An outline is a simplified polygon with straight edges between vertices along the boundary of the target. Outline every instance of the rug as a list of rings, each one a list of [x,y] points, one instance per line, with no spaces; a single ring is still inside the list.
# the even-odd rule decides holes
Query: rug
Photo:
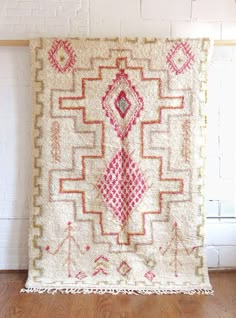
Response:
[[[69,38],[65,39],[39,39],[31,41],[34,112],[33,189],[33,206],[30,221],[29,250],[29,272],[25,292],[102,293],[150,294],[195,293],[212,294],[205,256],[204,219],[204,157],[206,117],[205,113],[207,90],[207,66],[211,44],[209,39],[106,38]]]

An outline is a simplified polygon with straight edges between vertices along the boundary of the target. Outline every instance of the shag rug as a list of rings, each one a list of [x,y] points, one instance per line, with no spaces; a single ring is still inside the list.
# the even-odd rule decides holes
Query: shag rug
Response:
[[[29,248],[29,275],[24,292],[105,293],[149,294],[196,293],[212,294],[205,257],[204,220],[204,151],[206,118],[205,111],[207,84],[207,65],[211,44],[208,39],[177,39],[125,38],[91,39],[68,38],[64,39],[40,39],[31,41],[33,90],[34,94],[33,206],[30,223]]]

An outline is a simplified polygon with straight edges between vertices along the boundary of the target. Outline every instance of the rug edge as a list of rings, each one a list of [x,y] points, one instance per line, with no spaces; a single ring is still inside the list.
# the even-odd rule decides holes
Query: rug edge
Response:
[[[214,296],[214,291],[209,285],[209,287],[199,289],[195,288],[183,289],[145,289],[129,288],[131,289],[123,288],[101,288],[97,287],[89,288],[22,288],[19,293],[38,293],[40,294],[45,293],[53,295],[57,293],[64,294],[91,294],[93,293],[102,295],[107,293],[114,295],[120,294],[129,295],[171,295],[175,294],[194,295],[207,295]]]

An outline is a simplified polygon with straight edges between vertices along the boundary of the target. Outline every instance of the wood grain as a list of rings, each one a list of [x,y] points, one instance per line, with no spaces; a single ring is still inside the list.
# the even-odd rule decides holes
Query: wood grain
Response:
[[[154,295],[146,296],[120,295],[115,296],[110,294],[100,295],[93,294],[87,295],[66,295],[58,294],[54,295],[44,294],[20,294],[19,291],[24,285],[27,274],[26,272],[19,272],[0,272],[0,318],[73,318],[77,317],[82,318],[236,318],[236,271],[225,272],[215,271],[210,273],[211,282],[215,291],[215,296],[196,295],[192,296],[184,295],[168,295],[158,296]]]
[[[30,40],[13,40],[15,39],[10,40],[6,39],[7,40],[0,40],[0,46],[29,46],[29,44]],[[214,42],[214,46],[236,46],[236,40],[215,40]]]

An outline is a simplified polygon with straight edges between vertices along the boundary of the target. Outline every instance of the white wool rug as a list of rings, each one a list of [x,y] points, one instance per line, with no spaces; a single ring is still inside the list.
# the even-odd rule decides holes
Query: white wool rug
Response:
[[[69,38],[65,39],[40,39],[31,41],[33,90],[34,94],[34,136],[33,169],[34,175],[33,204],[30,225],[29,248],[29,274],[24,292],[105,293],[147,294],[198,293],[212,294],[205,257],[204,218],[204,157],[206,116],[207,66],[211,44],[208,39],[176,39],[127,38],[89,39]]]

